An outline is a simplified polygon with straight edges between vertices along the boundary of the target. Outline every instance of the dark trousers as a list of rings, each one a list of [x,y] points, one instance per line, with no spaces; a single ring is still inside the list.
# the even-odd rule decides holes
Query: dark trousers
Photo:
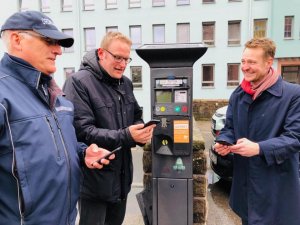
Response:
[[[123,200],[117,203],[109,203],[102,201],[96,201],[98,202],[88,200],[86,199],[80,199],[79,202],[79,214],[80,216],[79,225],[122,225],[123,220],[124,220],[126,208],[126,201],[128,200]]]

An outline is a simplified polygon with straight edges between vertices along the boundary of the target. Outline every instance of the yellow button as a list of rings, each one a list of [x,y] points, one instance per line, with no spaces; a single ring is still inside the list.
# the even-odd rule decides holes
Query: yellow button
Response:
[[[166,111],[166,109],[163,105],[160,109],[162,112]]]

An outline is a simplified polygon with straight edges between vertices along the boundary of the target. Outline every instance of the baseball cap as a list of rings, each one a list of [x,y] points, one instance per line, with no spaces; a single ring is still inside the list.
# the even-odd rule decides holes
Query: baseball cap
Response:
[[[69,36],[58,30],[58,28],[54,25],[52,20],[47,16],[40,12],[36,11],[26,11],[22,12],[19,12],[15,13],[8,18],[2,26],[1,28],[1,32],[7,30],[32,30],[41,35],[58,41],[58,44],[62,46],[63,47],[70,47],[73,45],[74,41],[73,37]]]

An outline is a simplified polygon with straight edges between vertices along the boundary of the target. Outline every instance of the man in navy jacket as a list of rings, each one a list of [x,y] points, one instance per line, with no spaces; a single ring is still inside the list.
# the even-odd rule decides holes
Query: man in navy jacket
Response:
[[[247,42],[242,56],[241,65],[244,78],[241,84],[231,95],[226,117],[226,123],[217,140],[224,140],[235,145],[229,146],[222,144],[215,144],[215,151],[224,156],[230,152],[234,153],[233,179],[230,197],[230,205],[237,214],[241,217],[243,225],[300,225],[300,194],[299,171],[300,129],[300,86],[286,82],[279,76],[275,72],[272,68],[276,47],[272,40],[266,38],[254,39]]]
[[[74,40],[57,29],[50,18],[37,11],[29,11],[15,13],[5,21],[1,28],[1,35],[7,50],[0,62],[0,225],[17,225],[21,224],[40,225],[75,225],[76,213],[76,205],[79,194],[80,175],[80,160],[89,168],[102,168],[104,164],[108,164],[109,160],[102,160],[100,163],[92,163],[106,154],[107,150],[98,148],[95,144],[88,147],[84,144],[78,143],[73,125],[73,104],[63,97],[63,93],[55,83],[51,76],[56,70],[55,61],[57,56],[62,54],[61,46],[66,47],[72,46]]]

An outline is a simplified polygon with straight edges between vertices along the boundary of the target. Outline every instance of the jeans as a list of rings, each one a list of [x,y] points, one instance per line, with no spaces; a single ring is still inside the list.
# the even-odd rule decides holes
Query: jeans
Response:
[[[79,225],[122,225],[123,220],[124,220],[126,208],[126,204],[127,200],[121,200],[120,202],[114,203],[110,203],[103,201],[93,201],[85,199],[80,199],[79,202],[79,212],[80,216]]]

